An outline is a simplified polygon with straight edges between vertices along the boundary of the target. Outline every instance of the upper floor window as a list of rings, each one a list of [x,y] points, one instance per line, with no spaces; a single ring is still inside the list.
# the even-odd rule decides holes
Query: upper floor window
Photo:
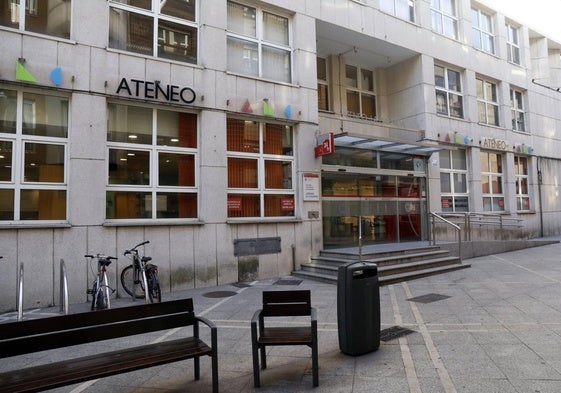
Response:
[[[494,42],[494,36],[492,22],[492,17],[477,9],[472,9],[472,26],[473,44],[475,48],[482,50],[486,52],[494,54],[495,53]]]
[[[295,185],[293,180],[295,173],[293,135],[292,127],[283,125],[228,118],[227,123],[228,179],[228,198],[227,203],[228,217],[237,218],[290,217],[295,217]]]
[[[197,115],[190,113],[110,103],[108,107],[108,129],[107,136],[108,182],[106,192],[106,219],[152,219],[197,218],[198,187],[197,170]]]
[[[520,65],[521,63],[520,52],[519,33],[519,29],[512,25],[506,24],[507,35],[506,39],[507,43],[507,55],[508,61]]]
[[[512,129],[518,131],[526,131],[525,122],[525,114],[523,102],[523,92],[516,89],[510,88],[510,101],[511,111],[512,125]]]
[[[69,102],[67,97],[4,89],[0,89],[0,162],[0,221],[67,220],[67,174],[68,120]]]
[[[442,212],[464,212],[469,211],[468,202],[468,191],[467,178],[468,172],[467,168],[466,151],[462,149],[449,151],[443,151],[439,152],[440,170],[441,200]]]
[[[192,63],[197,63],[198,34],[196,12],[196,0],[110,0],[109,37],[109,48],[118,49],[173,60]]]
[[[481,182],[482,186],[483,208],[484,211],[504,211],[505,209],[504,203],[503,184],[502,155],[498,153],[481,151]]]
[[[529,189],[528,182],[529,184],[528,157],[514,156],[514,165],[515,175],[516,189],[517,211],[525,211],[530,210],[530,202]]]
[[[454,39],[458,39],[458,21],[456,4],[456,0],[431,0],[431,18],[432,30],[438,33],[445,35]]]
[[[436,109],[438,114],[454,117],[463,118],[463,101],[460,72],[438,65],[434,65],[435,75],[436,103]]]
[[[415,22],[415,0],[380,0],[380,6],[381,10],[388,13],[396,16],[400,18],[411,22]]]
[[[329,99],[329,85],[327,63],[327,59],[319,57],[317,57],[317,75],[318,105],[318,109],[321,110],[326,111],[330,110]]]
[[[22,30],[68,39],[70,38],[71,0],[5,0],[0,6],[0,25]]]
[[[261,9],[229,1],[227,5],[228,14],[227,41],[228,51],[227,55],[229,71],[236,72],[252,76],[290,83],[292,79],[291,70],[292,57],[291,42],[289,31],[289,18]]]
[[[351,116],[365,117],[372,119],[376,118],[376,102],[374,76],[374,71],[350,65],[346,65],[346,77],[347,99],[347,114]]]
[[[478,122],[495,126],[499,126],[499,107],[497,93],[497,85],[492,82],[477,78],[476,81],[476,85],[478,109]]]

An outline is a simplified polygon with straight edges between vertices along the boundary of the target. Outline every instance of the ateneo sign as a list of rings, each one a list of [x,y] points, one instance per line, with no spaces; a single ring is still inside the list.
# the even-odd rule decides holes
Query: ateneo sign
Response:
[[[194,90],[188,87],[182,87],[175,85],[161,85],[158,81],[152,82],[133,79],[127,80],[126,78],[122,78],[116,91],[116,95],[124,92],[133,97],[155,100],[164,100],[173,103],[191,104],[195,101],[196,97]]]
[[[484,148],[488,149],[501,150],[507,150],[508,145],[506,141],[504,140],[492,138],[482,138],[481,142],[481,146]]]

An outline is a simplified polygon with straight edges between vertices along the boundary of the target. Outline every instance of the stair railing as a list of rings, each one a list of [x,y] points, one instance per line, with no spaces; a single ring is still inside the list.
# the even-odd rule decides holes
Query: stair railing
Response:
[[[460,226],[448,220],[434,212],[430,212],[431,222],[431,241],[432,245],[436,245],[436,221],[438,220],[453,228],[457,234],[456,238],[458,243],[458,256],[461,261],[462,254],[461,249],[462,251],[462,231]]]

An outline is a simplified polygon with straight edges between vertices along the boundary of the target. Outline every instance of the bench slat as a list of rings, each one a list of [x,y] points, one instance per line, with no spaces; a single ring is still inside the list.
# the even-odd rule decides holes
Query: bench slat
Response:
[[[258,341],[259,344],[268,345],[303,345],[312,343],[312,331],[311,327],[267,327],[263,329]]]
[[[0,374],[0,393],[9,392],[30,391],[37,389],[53,388],[125,372],[206,355],[212,356],[212,349],[201,340],[191,337],[182,339],[173,340],[94,355],[47,364]]]

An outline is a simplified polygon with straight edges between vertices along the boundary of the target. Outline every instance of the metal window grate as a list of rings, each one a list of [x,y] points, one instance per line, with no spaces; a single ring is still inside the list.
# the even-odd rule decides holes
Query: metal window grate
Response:
[[[415,332],[416,331],[412,330],[399,326],[392,326],[392,327],[385,329],[380,332],[380,340],[386,342]]]
[[[279,279],[273,284],[276,285],[294,285],[292,286],[300,285],[302,282],[302,280],[288,279]]]
[[[231,291],[216,291],[212,292],[204,293],[202,296],[210,298],[222,298],[229,297],[233,296],[237,294],[237,292]]]
[[[409,301],[417,302],[421,303],[425,303],[425,304],[434,302],[450,298],[450,296],[432,293],[424,295],[423,295],[412,298],[406,299]]]

